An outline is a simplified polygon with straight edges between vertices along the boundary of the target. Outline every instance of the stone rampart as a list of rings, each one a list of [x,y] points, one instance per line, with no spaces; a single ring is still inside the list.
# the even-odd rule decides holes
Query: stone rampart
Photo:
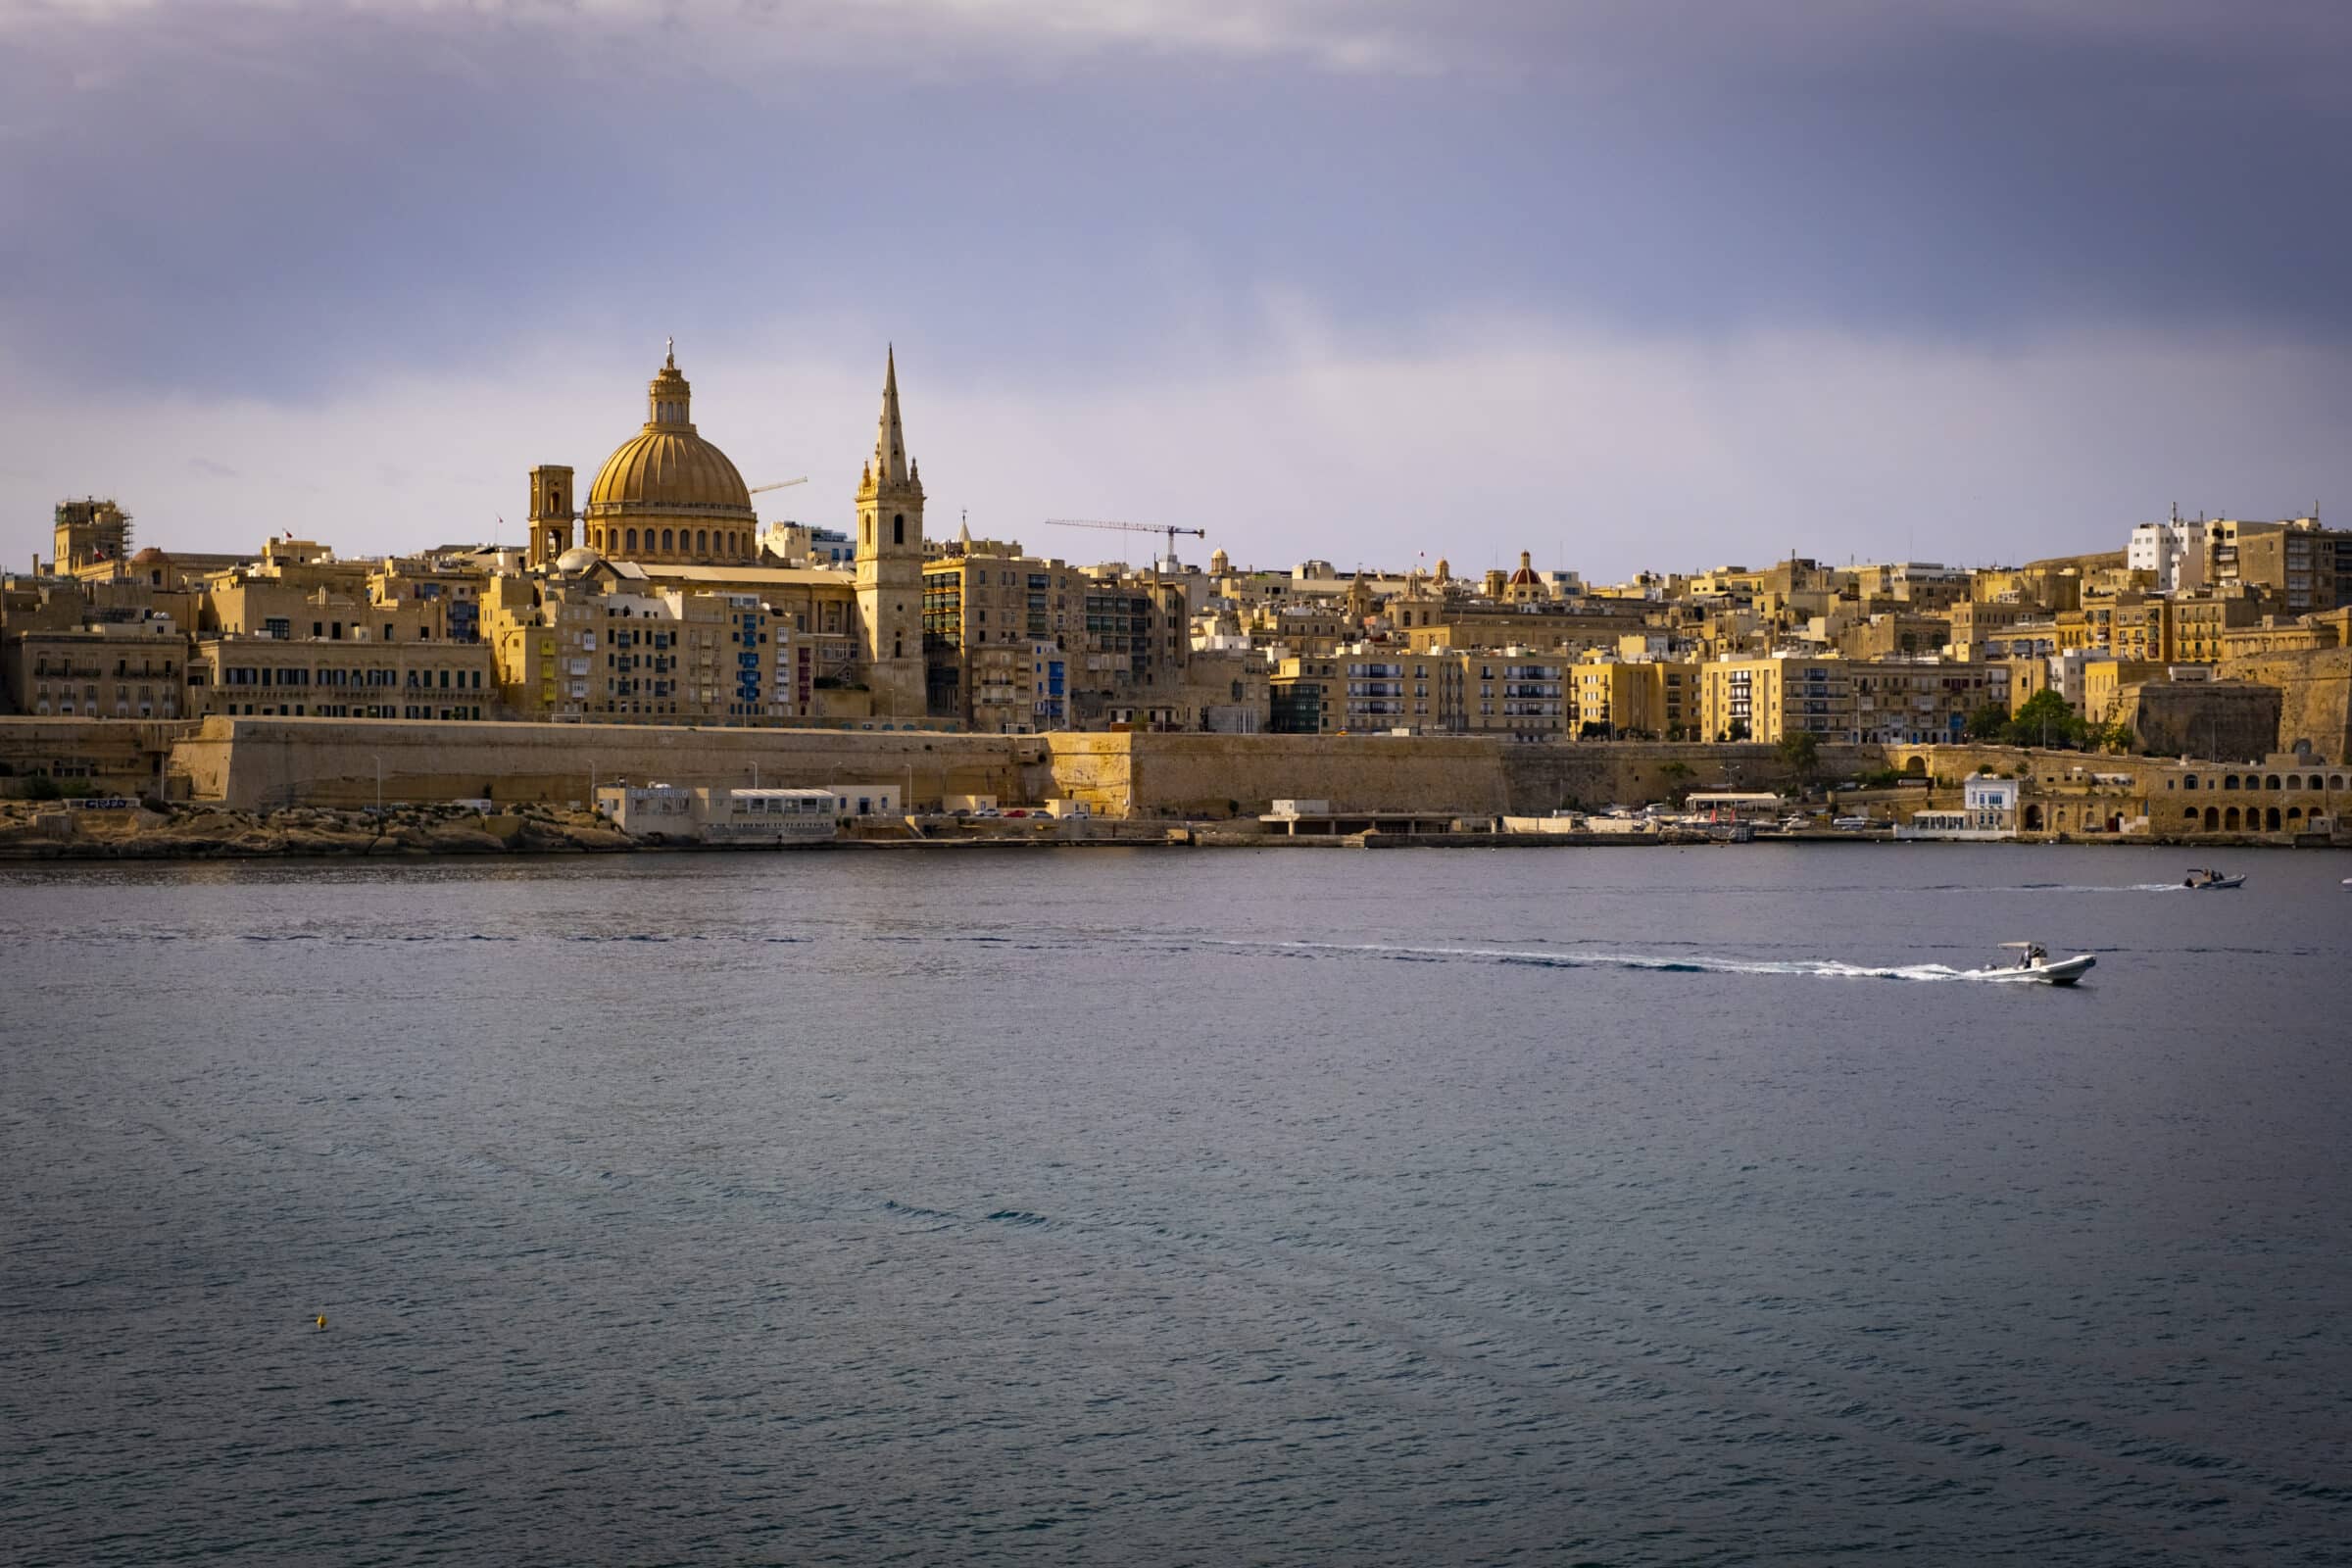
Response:
[[[1677,800],[1695,790],[1794,790],[1801,781],[1774,747],[1628,742],[1537,744],[1474,736],[1330,736],[1088,733],[1050,735],[1054,793],[1086,800],[1102,813],[1192,817],[1255,816],[1280,798],[1326,800],[1338,811],[1401,810],[1480,816],[1546,813],[1556,808]],[[1883,765],[1880,748],[1823,747],[1816,772],[1829,778]]]
[[[2279,750],[2282,692],[2277,685],[2239,680],[2187,682],[2150,681],[2122,688],[2116,717],[2129,726],[2139,749],[2156,754],[2225,761],[2258,759]]]
[[[2291,752],[2306,741],[2314,755],[2332,762],[2352,762],[2352,648],[2329,648],[2302,652],[2252,656],[2225,661],[2219,670],[2228,680],[2256,682],[2277,688],[2281,696],[2275,751]]]
[[[294,805],[358,806],[383,800],[432,802],[485,798],[500,802],[585,803],[594,783],[662,781],[678,785],[817,787],[861,783],[901,785],[915,803],[936,803],[946,794],[988,794],[1022,801],[1047,774],[1042,739],[912,731],[849,731],[215,716],[172,750],[172,768],[187,777],[192,797],[252,810]]]
[[[172,750],[172,764],[194,798],[255,810],[294,805],[358,806],[388,801],[586,802],[593,782],[804,786],[900,783],[913,805],[934,805],[950,794],[992,794],[1006,806],[1069,797],[1106,817],[1198,818],[1258,815],[1277,798],[1329,800],[1338,810],[1399,810],[1483,817],[1669,800],[1702,789],[1791,789],[1799,782],[1773,747],[1640,743],[1531,744],[1472,736],[1319,736],[1066,732],[1023,737],[906,731],[845,731],[216,716]],[[1818,771],[1829,778],[1881,764],[1879,748],[1823,748]]]
[[[41,775],[87,782],[93,789],[108,793],[140,794],[158,791],[165,776],[166,760],[175,741],[195,730],[195,721],[51,717],[0,715],[0,775],[15,781]]]
[[[1336,810],[1389,809],[1484,815],[1500,813],[1508,799],[1500,759],[1504,744],[1489,738],[1134,733],[1056,733],[1044,738],[1051,746],[1054,793],[1087,801],[1104,814],[1181,817],[1254,816],[1279,798],[1329,800]]]

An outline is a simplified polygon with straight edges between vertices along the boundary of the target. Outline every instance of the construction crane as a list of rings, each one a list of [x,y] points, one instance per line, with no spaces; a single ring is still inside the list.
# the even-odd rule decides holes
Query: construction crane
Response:
[[[1179,535],[1205,538],[1205,530],[1199,528],[1184,528],[1171,525],[1152,525],[1111,520],[1062,518],[1046,520],[1047,525],[1137,533],[1165,535],[1165,559],[1174,560],[1175,540]]]

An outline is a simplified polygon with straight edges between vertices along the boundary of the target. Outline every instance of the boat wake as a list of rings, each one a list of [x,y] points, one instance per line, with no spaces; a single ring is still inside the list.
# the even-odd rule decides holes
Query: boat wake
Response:
[[[2040,983],[2033,973],[2013,967],[1964,969],[1945,964],[1864,965],[1824,958],[1779,960],[1691,956],[1662,956],[1616,953],[1558,953],[1496,948],[1423,947],[1382,944],[1338,944],[1305,942],[1219,943],[1304,957],[1352,956],[1380,959],[1427,962],[1464,961],[1568,969],[1612,969],[1682,973],[1806,976],[1815,978],[1926,982]]]

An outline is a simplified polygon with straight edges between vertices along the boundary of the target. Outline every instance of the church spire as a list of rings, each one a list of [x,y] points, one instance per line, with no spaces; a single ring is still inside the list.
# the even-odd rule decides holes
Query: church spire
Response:
[[[906,483],[909,477],[895,371],[895,344],[889,348],[874,465],[874,473],[877,484],[884,486]]]

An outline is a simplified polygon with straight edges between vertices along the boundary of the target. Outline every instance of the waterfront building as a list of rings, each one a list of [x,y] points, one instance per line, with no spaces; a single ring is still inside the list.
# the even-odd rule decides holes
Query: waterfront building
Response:
[[[97,620],[66,627],[24,630],[7,639],[3,668],[8,698],[17,710],[32,715],[154,719],[175,719],[186,713],[187,645],[183,630],[167,616],[151,614],[134,619]]]
[[[1608,651],[1589,651],[1571,669],[1573,711],[1568,717],[1571,732],[1586,738],[1661,738],[1678,740],[1696,731],[1699,722],[1698,666],[1691,662],[1656,657],[1626,659]]]
[[[499,686],[490,645],[478,641],[466,643],[288,636],[266,632],[199,637],[188,664],[188,706],[192,717],[211,714],[424,719],[480,719],[495,716]]]
[[[1966,736],[1969,717],[1987,703],[2008,709],[2008,667],[2004,664],[1892,660],[1856,662],[1851,677],[1854,710],[1854,734],[1863,744],[1915,744],[1962,741]]]
[[[599,786],[596,792],[595,808],[624,833],[636,838],[679,840],[718,844],[787,844],[830,841],[837,836],[840,802],[835,792],[826,789],[684,787],[667,784]]]

